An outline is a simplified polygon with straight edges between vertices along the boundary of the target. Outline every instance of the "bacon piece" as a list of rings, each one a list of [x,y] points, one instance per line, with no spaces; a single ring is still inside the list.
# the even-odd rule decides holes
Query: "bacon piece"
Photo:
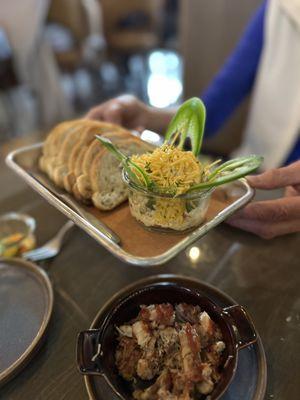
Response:
[[[179,398],[173,394],[169,391],[165,389],[160,389],[157,394],[157,400],[186,400],[184,399]]]
[[[138,376],[142,379],[149,380],[153,378],[154,376],[158,374],[160,367],[160,359],[158,351],[156,348],[156,338],[152,337],[150,341],[144,349],[142,357],[138,362],[137,367],[137,372]]]
[[[177,318],[181,321],[185,322],[189,322],[192,324],[196,324],[199,320],[199,316],[201,312],[201,310],[199,306],[195,306],[184,303],[181,303],[175,306],[176,314]]]
[[[158,392],[162,390],[162,393],[167,392],[171,389],[171,383],[172,385],[171,376],[169,370],[165,369],[160,375],[154,384],[149,387],[145,390],[136,390],[133,394],[134,399],[139,400],[159,400],[164,399],[162,396],[158,397]]]
[[[142,358],[138,360],[137,369],[137,375],[142,379],[146,380],[150,380],[154,378],[158,371],[157,370],[157,365],[153,365],[153,360],[145,359],[146,358]]]
[[[149,321],[154,323],[156,325],[172,326],[174,322],[175,318],[175,314],[174,309],[172,305],[168,303],[164,303],[166,304],[151,305],[146,307],[147,306],[142,306],[141,310],[139,314],[140,318],[145,321]]]
[[[181,371],[183,368],[182,358],[180,352],[178,351],[173,352],[175,353],[170,354],[170,356],[164,360],[164,363],[166,367],[172,370],[176,370],[176,369]]]
[[[209,345],[216,341],[221,339],[222,337],[221,331],[207,313],[205,311],[200,314],[199,321],[199,323],[195,326],[199,335],[200,335],[202,347],[205,348]]]
[[[124,336],[119,339],[119,343],[118,347],[116,351],[116,364],[119,371],[123,378],[127,380],[132,380],[136,373],[137,365],[138,361],[141,356],[141,352],[135,340]]]
[[[126,336],[131,338],[132,336],[132,326],[130,325],[123,325],[119,327],[116,327],[116,328],[118,332],[121,336]]]
[[[214,323],[208,314],[205,311],[200,314],[200,325],[201,333],[204,335],[212,336],[214,334],[215,330],[215,325]]]
[[[178,348],[179,340],[178,333],[175,328],[171,327],[167,327],[165,328],[160,330],[159,333],[159,341],[158,339],[160,353],[165,354],[163,355],[168,355]]]
[[[224,342],[223,341],[219,341],[214,343],[206,349],[205,357],[206,361],[210,364],[212,369],[212,373],[211,376],[214,382],[218,382],[220,378],[220,375],[219,368],[222,362],[222,354],[226,347]]]
[[[211,379],[207,379],[202,382],[197,384],[197,388],[200,393],[204,395],[207,395],[212,392],[214,388],[214,384],[212,380]]]
[[[172,393],[176,395],[176,399],[184,400],[186,399],[190,399],[190,394],[193,388],[194,383],[190,382],[192,381],[187,380],[185,374],[181,372],[173,372],[172,370],[171,374],[172,378]]]
[[[223,341],[219,341],[214,343],[208,348],[207,349],[207,358],[210,363],[216,366],[219,366],[222,354],[225,348],[225,344]]]
[[[200,339],[195,328],[190,324],[186,323],[182,328],[179,333],[179,337],[181,349],[181,354],[183,365],[183,369],[185,374],[188,379],[194,382],[198,382],[203,379],[202,374],[201,361],[199,353],[201,349]]]
[[[150,329],[147,323],[143,321],[136,321],[132,326],[132,332],[134,337],[136,338],[138,345],[142,348],[146,347],[147,345],[150,341],[152,336],[151,333]]]

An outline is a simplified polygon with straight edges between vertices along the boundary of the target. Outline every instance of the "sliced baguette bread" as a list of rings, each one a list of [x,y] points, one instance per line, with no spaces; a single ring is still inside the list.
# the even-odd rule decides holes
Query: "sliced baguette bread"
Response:
[[[108,151],[106,150],[101,153],[95,158],[90,171],[90,179],[92,191],[92,201],[95,207],[104,210],[111,210],[126,200],[128,195],[127,188],[122,179],[121,173],[122,169],[120,162]],[[144,153],[147,149],[142,141],[134,137],[127,139],[119,142],[119,149],[127,155]]]
[[[83,161],[86,154],[90,145],[95,139],[95,135],[102,135],[109,131],[116,132],[121,132],[125,135],[130,134],[127,130],[112,124],[108,123],[92,121],[93,123],[88,126],[82,133],[80,139],[74,147],[70,156],[68,164],[68,170],[64,177],[64,185],[65,189],[69,192],[73,192],[73,187],[76,183],[76,179],[83,173],[82,166],[83,168]]]
[[[59,124],[51,131],[46,140],[43,147],[42,151],[42,155],[39,160],[39,166],[41,170],[49,175],[54,161],[57,155],[58,150],[61,146],[64,139],[68,134],[77,124],[78,120],[74,120],[70,121],[67,121]]]
[[[73,149],[79,141],[83,131],[90,123],[92,121],[79,120],[72,130],[67,134],[63,140],[56,156],[52,163],[50,172],[49,173],[51,178],[56,184],[58,186],[64,188],[64,177],[68,172],[68,163]]]
[[[45,142],[39,162],[39,167],[59,186],[64,188],[75,196],[79,200],[88,204],[92,204],[102,210],[110,210],[127,199],[127,189],[122,180],[120,162],[95,139],[95,135],[101,135],[108,138],[126,154],[130,155],[143,153],[152,149],[152,147],[133,135],[125,129],[113,124],[82,119],[64,122],[56,126],[49,135]]]
[[[106,151],[97,139],[94,139],[87,150],[82,162],[81,174],[77,175],[76,181],[73,187],[73,192],[76,198],[82,201],[86,202],[90,202],[93,194],[92,189],[90,176],[91,170],[94,160]],[[120,142],[124,140],[128,140],[132,135],[126,132],[105,132],[101,135],[108,138],[115,144],[119,146]]]

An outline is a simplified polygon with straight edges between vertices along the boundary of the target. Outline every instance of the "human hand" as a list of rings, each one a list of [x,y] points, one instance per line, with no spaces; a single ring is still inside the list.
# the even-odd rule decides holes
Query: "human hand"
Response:
[[[148,129],[158,132],[163,132],[167,126],[175,112],[175,110],[171,109],[163,110],[154,108],[147,105],[132,95],[124,95],[114,98],[92,108],[85,117],[89,119],[96,119],[121,125],[129,129],[141,130]]]
[[[263,238],[268,239],[289,233],[300,232],[300,160],[285,167],[269,170],[257,176],[251,176],[247,178],[248,181],[253,188],[264,189],[269,190],[281,188],[285,188],[284,197],[274,200],[252,202],[232,216],[226,222],[232,226],[254,233]]]

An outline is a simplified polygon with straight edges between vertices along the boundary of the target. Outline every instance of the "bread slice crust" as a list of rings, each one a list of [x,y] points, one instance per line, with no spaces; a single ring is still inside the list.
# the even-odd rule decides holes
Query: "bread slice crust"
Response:
[[[108,138],[127,155],[140,154],[152,149],[152,147],[133,135],[126,129],[114,124],[84,119],[62,122],[51,131],[44,144],[41,156],[39,160],[39,166],[57,186],[61,187],[73,194],[75,198],[86,204],[91,204],[102,210],[111,210],[127,199],[127,188],[122,179],[120,162],[96,139],[94,135],[101,135]]]

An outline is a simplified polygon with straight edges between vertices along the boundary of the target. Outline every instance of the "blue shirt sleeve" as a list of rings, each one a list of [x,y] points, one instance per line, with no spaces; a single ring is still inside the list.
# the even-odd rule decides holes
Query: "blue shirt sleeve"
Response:
[[[288,157],[284,164],[287,165],[288,165],[293,162],[300,160],[300,139],[299,137],[294,147]]]
[[[264,28],[264,23],[266,11],[267,1],[265,1],[257,10],[250,21],[234,51],[201,97],[207,109],[206,136],[212,136],[232,114],[237,107],[250,92],[253,86],[263,46]]]

